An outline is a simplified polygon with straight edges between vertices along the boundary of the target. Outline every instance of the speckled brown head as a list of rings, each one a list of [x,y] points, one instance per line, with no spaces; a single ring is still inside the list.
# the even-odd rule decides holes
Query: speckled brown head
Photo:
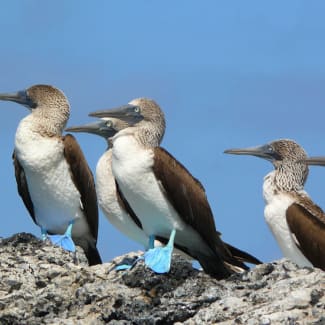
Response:
[[[65,95],[62,91],[55,87],[50,85],[35,85],[26,89],[26,93],[35,106],[32,108],[45,107],[50,107],[54,106],[61,109],[68,108],[69,110],[69,104],[67,99]]]
[[[55,87],[50,85],[34,85],[25,90],[14,93],[6,94],[0,94],[0,100],[12,101],[20,104],[28,108],[37,121],[37,123],[44,132],[50,134],[60,134],[65,126],[70,114],[70,108],[68,100],[62,91]]]
[[[239,149],[229,149],[224,151],[224,153],[242,155],[253,155],[270,161],[277,172],[276,179],[279,183],[283,183],[283,187],[288,188],[301,188],[307,179],[308,173],[308,166],[304,161],[307,157],[305,150],[298,144],[295,141],[287,139],[280,139],[261,146]]]
[[[272,142],[266,145],[266,153],[269,157],[269,160],[273,163],[275,167],[283,163],[298,163],[307,158],[307,155],[304,149],[298,144],[295,141],[287,139],[281,139]]]
[[[165,130],[165,119],[164,114],[156,102],[147,98],[138,98],[133,100],[126,105],[113,109],[97,111],[91,113],[88,115],[102,118],[104,117],[115,118],[128,122],[126,127],[136,128],[135,134],[142,143],[147,146],[158,146],[162,140]]]

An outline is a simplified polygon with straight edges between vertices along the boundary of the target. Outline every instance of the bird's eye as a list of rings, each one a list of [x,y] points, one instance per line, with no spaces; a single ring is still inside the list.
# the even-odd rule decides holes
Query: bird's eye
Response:
[[[268,148],[267,149],[269,153],[273,153],[274,151],[274,150],[272,146],[268,146]]]
[[[135,108],[134,106],[134,111],[135,113],[139,113],[140,111],[140,109],[137,105]]]
[[[110,120],[109,119],[106,123],[107,128],[108,127],[112,127],[113,125],[112,121]]]

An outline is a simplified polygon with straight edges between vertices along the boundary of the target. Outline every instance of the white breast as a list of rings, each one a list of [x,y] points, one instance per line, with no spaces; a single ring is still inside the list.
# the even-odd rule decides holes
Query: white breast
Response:
[[[121,208],[117,200],[115,180],[113,175],[111,166],[112,154],[112,150],[107,150],[98,162],[96,169],[96,186],[99,205],[107,219],[120,231],[130,238],[144,246],[147,247],[149,241],[148,237],[136,224],[126,211]]]
[[[76,220],[72,233],[77,233],[86,231],[87,226],[83,217],[83,213],[80,209],[80,195],[72,181],[69,167],[63,155],[63,142],[58,138],[43,137],[37,133],[31,131],[30,126],[31,122],[30,115],[22,120],[18,127],[16,134],[15,147],[16,154],[24,170],[28,184],[28,188],[33,204],[35,212],[37,224],[42,227],[51,232],[58,233],[63,233],[71,220]]]
[[[284,256],[290,259],[302,267],[305,266],[313,266],[304,256],[298,248],[295,242],[293,235],[289,229],[286,219],[286,212],[289,206],[294,203],[294,197],[283,192],[275,192],[273,181],[275,171],[273,171],[264,177],[263,194],[266,204],[264,212],[265,219],[275,238],[279,245]]]
[[[134,211],[141,221],[144,231],[148,236],[153,234],[169,238],[172,229],[176,229],[176,239],[177,243],[187,246],[191,245],[199,250],[207,250],[207,248],[198,234],[191,227],[184,223],[172,206],[165,197],[160,184],[155,177],[152,168],[154,161],[154,154],[152,149],[146,149],[141,146],[133,136],[125,135],[121,132],[113,138],[112,170],[124,195]]]

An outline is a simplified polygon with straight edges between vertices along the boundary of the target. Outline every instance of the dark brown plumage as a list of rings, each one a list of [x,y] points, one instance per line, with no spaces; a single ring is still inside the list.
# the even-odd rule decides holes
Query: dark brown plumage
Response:
[[[315,267],[318,267],[325,271],[325,215],[321,208],[316,205],[307,197],[303,197],[303,200],[299,200],[288,208],[286,212],[286,219],[290,230],[294,235],[297,241],[297,245],[302,252]]]
[[[70,167],[71,171],[72,179],[81,196],[82,209],[88,224],[93,240],[87,240],[84,238],[73,238],[77,244],[84,248],[87,257],[90,265],[93,265],[102,263],[99,253],[96,247],[98,234],[98,211],[97,198],[93,176],[84,156],[76,140],[71,134],[61,137],[64,144],[64,155]]]
[[[201,183],[190,174],[186,168],[164,149],[160,147],[154,147],[154,163],[153,170],[157,179],[161,184],[166,196],[185,223],[193,227],[200,235],[202,239],[210,249],[205,255],[198,251],[177,245],[177,241],[175,241],[175,246],[184,251],[199,261],[205,271],[214,276],[220,278],[226,277],[233,272],[229,264],[247,270],[247,266],[242,262],[244,261],[256,264],[260,262],[254,257],[231,246],[226,244],[221,240],[220,235],[216,230],[212,211],[208,202],[205,191]]]
[[[35,216],[34,206],[33,205],[28,189],[27,181],[25,173],[18,159],[17,158],[15,151],[14,151],[12,157],[15,171],[15,175],[17,186],[18,192],[21,197],[23,201],[25,206],[30,214],[35,224],[37,224]]]

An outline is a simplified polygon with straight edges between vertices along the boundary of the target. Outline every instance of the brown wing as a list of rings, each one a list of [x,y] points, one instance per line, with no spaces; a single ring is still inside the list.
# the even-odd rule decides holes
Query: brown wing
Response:
[[[64,155],[67,161],[70,166],[71,175],[74,183],[80,193],[81,197],[82,208],[85,214],[86,219],[90,229],[90,231],[95,240],[97,241],[98,229],[98,214],[97,197],[95,187],[94,179],[92,173],[80,148],[76,140],[72,135],[68,134],[68,135],[62,137],[64,145]]]
[[[315,266],[325,270],[325,216],[322,210],[317,206],[312,203],[312,201],[304,197],[304,199],[293,204],[287,209],[286,217],[289,228],[296,238],[299,244],[299,248],[309,261]]]
[[[165,150],[159,146],[154,149],[154,163],[153,170],[156,177],[160,182],[165,191],[165,195],[170,201],[181,218],[198,232],[202,238],[215,253],[217,249],[219,257],[229,254],[227,249],[217,233],[212,212],[207,199],[205,191],[201,183],[190,174],[185,167],[181,164]]]
[[[37,224],[35,216],[34,207],[29,193],[27,181],[25,173],[16,155],[15,151],[14,150],[12,157],[15,170],[15,174],[17,185],[18,192],[21,197],[35,224]]]

